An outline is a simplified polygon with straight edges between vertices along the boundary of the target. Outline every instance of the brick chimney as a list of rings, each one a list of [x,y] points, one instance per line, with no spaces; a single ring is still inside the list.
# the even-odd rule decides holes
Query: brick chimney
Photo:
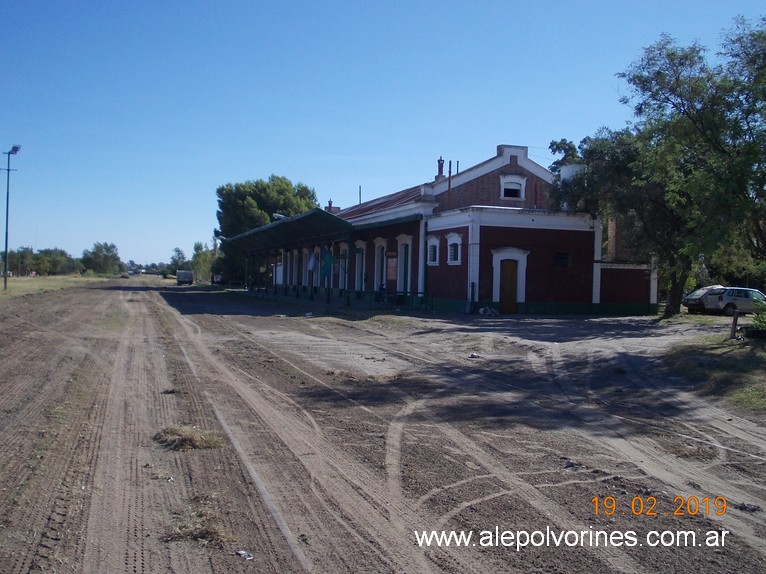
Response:
[[[334,207],[332,203],[332,202],[331,198],[328,202],[328,205],[323,209],[327,212],[334,214],[340,211],[342,209],[339,207]]]

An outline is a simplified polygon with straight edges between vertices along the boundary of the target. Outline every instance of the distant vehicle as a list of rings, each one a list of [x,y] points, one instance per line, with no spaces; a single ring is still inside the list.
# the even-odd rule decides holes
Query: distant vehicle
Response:
[[[704,287],[694,290],[683,297],[682,304],[687,308],[689,313],[705,313],[705,306],[703,298],[706,294],[715,289],[726,289],[720,285],[713,285],[711,286]]]
[[[725,288],[720,288],[712,289],[703,295],[702,299],[705,312],[721,312],[728,316],[733,316],[735,311],[742,313],[758,313],[761,309],[759,305],[766,305],[766,296],[760,290],[748,288],[731,287]]]
[[[193,285],[194,281],[194,275],[193,271],[189,270],[177,270],[176,275],[177,285],[182,285],[186,284],[189,285]]]

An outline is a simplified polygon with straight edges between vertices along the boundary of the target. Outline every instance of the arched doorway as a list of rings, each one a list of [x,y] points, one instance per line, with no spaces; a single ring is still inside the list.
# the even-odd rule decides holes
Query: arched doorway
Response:
[[[493,302],[498,303],[500,314],[514,314],[518,312],[518,304],[526,302],[526,278],[527,258],[529,251],[511,247],[492,250],[493,262]]]
[[[518,311],[518,261],[514,259],[505,259],[500,261],[500,281],[499,310],[501,314],[516,314]]]

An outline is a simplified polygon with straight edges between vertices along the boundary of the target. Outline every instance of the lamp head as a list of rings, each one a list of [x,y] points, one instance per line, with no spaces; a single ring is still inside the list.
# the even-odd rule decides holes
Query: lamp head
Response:
[[[14,145],[8,153],[8,154],[16,155],[21,148],[21,146],[19,145]]]

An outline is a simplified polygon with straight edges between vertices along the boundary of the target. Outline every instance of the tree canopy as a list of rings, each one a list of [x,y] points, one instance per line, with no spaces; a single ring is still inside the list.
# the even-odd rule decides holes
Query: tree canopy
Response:
[[[285,177],[273,175],[266,181],[262,179],[240,183],[223,185],[217,189],[218,205],[217,215],[220,233],[224,237],[231,237],[257,227],[267,224],[275,220],[274,214],[289,216],[297,215],[318,206],[317,198],[314,190],[301,183],[294,184]]]
[[[565,165],[580,164],[584,167],[571,179],[560,184],[554,194],[557,203],[618,219],[628,231],[632,247],[654,257],[670,282],[667,313],[678,313],[687,276],[700,258],[717,259],[722,266],[727,265],[722,253],[737,253],[737,264],[742,266],[745,253],[754,262],[766,256],[766,35],[766,19],[761,19],[755,27],[740,19],[725,37],[715,65],[708,61],[706,49],[698,44],[682,47],[665,34],[620,76],[628,82],[632,93],[622,101],[633,106],[636,122],[620,131],[603,129],[581,141],[578,147],[566,140],[551,142],[550,150],[564,156],[550,167],[556,173]]]
[[[201,242],[195,242],[193,247],[192,268],[196,278],[203,279],[208,279],[211,275],[213,262],[215,255],[214,251],[208,248],[208,245]]]
[[[273,222],[279,215],[290,216],[298,215],[318,206],[317,198],[314,190],[302,183],[293,184],[287,177],[273,175],[266,181],[262,179],[240,183],[223,185],[217,189],[218,205],[217,215],[219,227],[216,233],[225,239],[264,225]],[[245,254],[238,252],[235,247],[224,241],[221,247],[224,257],[214,266],[230,278],[241,277],[245,268],[244,262]]]
[[[41,249],[36,252],[30,247],[20,247],[15,250],[8,250],[9,271],[17,275],[27,275],[33,273],[40,275],[61,275],[83,271],[81,261],[75,259],[62,249],[54,248]]]
[[[82,264],[86,270],[102,274],[117,273],[120,269],[121,262],[119,256],[117,248],[113,243],[100,243],[96,242],[91,250],[84,250],[81,258]]]

